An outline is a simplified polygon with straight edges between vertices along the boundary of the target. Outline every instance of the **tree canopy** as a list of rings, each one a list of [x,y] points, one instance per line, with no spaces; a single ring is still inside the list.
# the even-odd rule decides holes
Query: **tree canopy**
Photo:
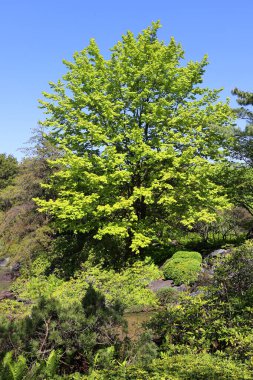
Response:
[[[8,154],[1,153],[0,156],[0,189],[2,189],[6,187],[10,184],[17,173],[18,171],[18,163],[16,159],[16,158],[11,155],[6,155]]]
[[[235,109],[237,115],[239,119],[243,119],[246,120],[246,125],[244,129],[240,128],[235,128],[235,142],[233,148],[233,156],[242,161],[248,166],[253,167],[253,138],[252,140],[253,132],[253,111],[246,106],[253,106],[253,93],[240,90],[236,88],[232,92],[232,94],[237,96],[237,103],[242,106]]]
[[[233,162],[229,164],[224,174],[224,186],[227,187],[229,195],[233,203],[244,208],[253,215],[253,168],[253,111],[247,106],[253,106],[253,93],[239,90],[237,87],[232,92],[232,94],[237,96],[237,103],[242,106],[234,110],[238,118],[246,121],[246,124],[244,128],[240,127],[234,127],[234,134],[233,143],[231,146],[230,151],[230,155],[233,160]]]
[[[200,61],[183,64],[184,53],[182,47],[172,37],[168,44],[158,39],[157,33],[160,26],[158,22],[153,24],[136,37],[129,31],[112,49],[109,59],[104,58],[94,40],[83,50],[74,54],[72,62],[64,61],[68,71],[58,83],[50,83],[52,93],[43,93],[45,99],[40,103],[48,117],[40,124],[49,129],[48,138],[63,153],[51,163],[59,168],[46,186],[53,190],[54,197],[36,200],[40,210],[51,213],[59,230],[85,233],[100,240],[107,236],[130,252],[136,252],[153,244],[167,244],[170,238],[171,230],[180,226],[190,228],[197,221],[214,221],[216,210],[224,208],[227,204],[222,187],[217,185],[215,179],[215,163],[220,162],[224,159],[226,131],[230,128],[232,113],[228,103],[219,102],[219,90],[212,90],[201,86],[208,57]]]

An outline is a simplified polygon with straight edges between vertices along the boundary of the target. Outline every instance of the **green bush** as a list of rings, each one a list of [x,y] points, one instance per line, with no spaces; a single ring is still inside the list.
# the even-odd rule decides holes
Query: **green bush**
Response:
[[[176,285],[184,284],[188,284],[192,283],[196,281],[201,268],[202,257],[198,252],[178,251],[168,260],[167,260],[163,266],[163,274],[166,279],[172,279]]]
[[[29,367],[32,362],[44,360],[50,352],[54,351],[62,353],[61,359],[66,373],[82,368],[81,372],[86,372],[93,363],[95,351],[99,348],[106,348],[115,344],[119,344],[119,332],[125,325],[123,318],[123,309],[121,304],[116,300],[111,305],[107,305],[104,295],[97,291],[90,285],[80,304],[80,303],[62,305],[58,300],[42,298],[32,308],[30,315],[18,321],[8,321],[0,325],[0,360],[6,352],[13,350],[16,356],[24,354]],[[12,368],[12,363],[9,359],[10,364],[9,367]],[[50,361],[51,370],[53,362]]]
[[[195,251],[178,251],[174,253],[173,258],[173,259],[177,259],[196,260],[200,262],[201,264],[202,260],[202,257],[200,253]]]

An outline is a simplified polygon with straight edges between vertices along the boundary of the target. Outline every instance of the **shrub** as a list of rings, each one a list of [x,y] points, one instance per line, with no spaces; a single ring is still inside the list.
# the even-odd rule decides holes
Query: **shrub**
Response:
[[[173,258],[176,259],[183,259],[190,260],[190,259],[199,261],[201,264],[202,260],[202,257],[200,253],[195,251],[178,251],[174,253]]]
[[[94,353],[97,348],[106,348],[119,342],[118,337],[119,329],[126,324],[123,319],[123,309],[120,303],[116,300],[110,306],[106,305],[106,301],[104,296],[90,285],[81,303],[77,303],[62,305],[58,300],[42,298],[32,308],[30,315],[21,320],[6,322],[5,325],[0,325],[0,360],[6,352],[13,348],[16,356],[25,353],[28,364],[38,361],[44,360],[50,352],[54,350],[62,353],[62,368],[66,373],[71,371],[77,369],[81,372],[86,372],[93,362]]]
[[[172,288],[160,288],[156,293],[160,305],[163,306],[167,305],[167,304],[176,302],[178,299],[179,293],[176,289]]]
[[[86,379],[89,380],[95,379],[102,380],[124,379],[125,380],[147,380],[145,379],[156,380],[164,379],[169,380],[218,380],[248,380],[252,379],[252,370],[246,365],[238,361],[229,360],[225,358],[203,353],[198,355],[190,354],[178,355],[170,356],[162,353],[161,358],[153,360],[146,366],[141,367],[132,365],[128,366],[120,366],[113,370],[107,370],[94,372],[90,375],[80,378],[75,378],[82,380]]]
[[[54,298],[58,300],[63,304],[70,304],[80,302],[82,298],[85,294],[89,285],[92,284],[94,288],[102,292],[105,296],[107,304],[113,303],[115,299],[119,299],[126,308],[138,307],[144,309],[157,306],[157,299],[155,294],[146,286],[152,281],[161,278],[162,273],[154,263],[148,257],[144,261],[138,260],[133,264],[125,267],[118,271],[111,268],[104,268],[102,264],[95,264],[91,256],[90,260],[86,260],[82,266],[82,270],[77,271],[69,280],[65,281],[55,273],[48,275],[43,274],[43,262],[36,260],[32,266],[31,270],[32,276],[27,276],[24,274],[14,282],[12,289],[19,298],[36,302],[41,296],[47,299]],[[38,262],[39,267],[34,268]],[[7,309],[5,314],[9,313]]]
[[[188,284],[192,283],[196,281],[201,268],[202,257],[198,252],[178,251],[168,260],[167,260],[163,266],[163,274],[166,279],[172,279],[177,286],[183,283]]]

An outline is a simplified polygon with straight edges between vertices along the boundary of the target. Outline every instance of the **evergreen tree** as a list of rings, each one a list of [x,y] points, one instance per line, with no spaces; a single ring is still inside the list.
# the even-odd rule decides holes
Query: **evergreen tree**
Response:
[[[235,88],[231,93],[237,96],[237,101],[239,105],[242,105],[242,107],[235,109],[237,115],[239,119],[244,119],[247,123],[244,129],[240,128],[235,128],[235,141],[232,152],[232,155],[236,158],[245,162],[248,166],[253,167],[253,111],[244,106],[253,106],[253,93],[242,91]]]
[[[246,125],[244,129],[238,127],[234,129],[234,142],[231,148],[231,155],[235,160],[235,162],[229,166],[225,174],[225,178],[226,186],[228,189],[229,194],[233,203],[242,207],[248,211],[253,217],[253,111],[246,106],[253,106],[253,93],[240,90],[236,88],[232,92],[232,94],[237,96],[237,103],[243,107],[235,109],[238,118],[246,120]],[[253,237],[253,226],[248,233],[248,237]]]
[[[246,106],[253,106],[253,93],[251,92],[242,91],[237,88],[235,88],[232,92],[232,94],[237,96],[237,103],[243,107],[241,107],[237,109],[236,110],[239,118],[244,119],[246,119],[250,124],[253,123],[253,112],[249,109],[244,107]]]

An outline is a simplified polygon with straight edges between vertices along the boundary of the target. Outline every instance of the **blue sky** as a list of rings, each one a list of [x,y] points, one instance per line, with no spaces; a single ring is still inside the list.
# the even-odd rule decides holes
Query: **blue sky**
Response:
[[[0,0],[0,38],[1,46],[0,69],[1,84],[0,93],[0,153],[12,154],[20,159],[23,155],[19,150],[31,136],[31,130],[37,126],[38,120],[43,119],[43,114],[38,108],[38,100],[41,96],[41,92],[48,89],[48,82],[58,80],[65,71],[62,59],[71,59],[73,53],[82,49],[88,44],[90,37],[95,38],[103,54],[108,55],[108,49],[114,45],[128,29],[136,33],[147,27],[151,22],[159,19],[163,27],[159,33],[160,38],[168,42],[171,35],[184,47],[186,60],[200,60],[206,52],[210,62],[205,77],[205,85],[214,88],[224,88],[222,98],[230,96],[231,90],[236,86],[244,90],[253,91],[252,72],[253,51],[252,47],[253,37],[252,17],[253,11],[253,0],[247,0],[173,0],[148,0],[108,1],[66,0]],[[230,104],[236,105],[233,97]]]

